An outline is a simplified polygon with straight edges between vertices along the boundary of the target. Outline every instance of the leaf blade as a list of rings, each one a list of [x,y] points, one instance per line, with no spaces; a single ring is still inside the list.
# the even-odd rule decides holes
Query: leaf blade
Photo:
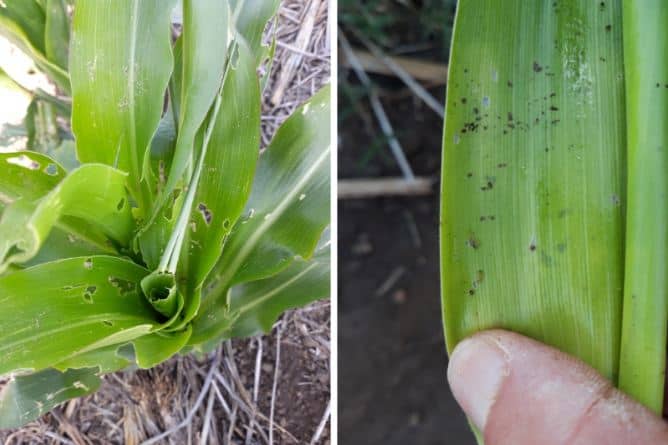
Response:
[[[496,327],[514,330],[576,355],[615,382],[618,362],[623,268],[624,126],[624,100],[620,2],[607,2],[603,9],[596,3],[574,0],[563,2],[498,2],[479,0],[460,3],[458,9],[450,65],[444,139],[441,214],[441,255],[442,293],[446,340],[450,352],[460,340],[476,331]]]
[[[67,175],[55,188],[42,198],[32,201],[21,199],[6,208],[0,220],[0,267],[5,267],[11,263],[28,261],[35,256],[57,222],[64,216],[74,217],[77,219],[69,219],[70,224],[82,219],[86,224],[81,226],[81,233],[92,226],[99,228],[106,236],[122,245],[128,245],[134,229],[134,223],[125,190],[126,176],[121,172],[105,165],[97,164],[86,164]],[[98,187],[101,182],[105,187]]]
[[[185,319],[190,320],[199,306],[198,291],[207,276],[217,261],[223,249],[223,242],[240,216],[250,194],[260,147],[260,92],[255,63],[250,50],[243,45],[239,45],[236,67],[231,67],[226,77],[222,92],[222,102],[226,107],[217,117],[204,161],[203,175],[199,179],[193,207],[190,217],[190,229],[187,233],[186,247],[182,253],[176,276],[182,278],[178,281],[186,283],[182,294],[192,296],[186,308]]]
[[[28,368],[37,371],[57,364],[70,357],[105,346],[123,343],[150,332],[160,325],[152,308],[138,291],[138,282],[147,274],[147,270],[129,261],[115,257],[98,256],[67,259],[41,265],[0,277],[0,300],[5,309],[0,314],[0,375]]]
[[[96,375],[94,370],[88,369],[69,370],[63,373],[52,369],[48,369],[38,373],[13,378],[0,392],[0,428],[15,428],[20,427],[46,413],[59,404],[73,398],[81,397],[96,391],[102,382]]]
[[[163,106],[163,98],[172,69],[172,58],[170,40],[170,12],[175,0],[106,0],[98,2],[82,2],[75,8],[70,67],[73,94],[72,129],[76,137],[78,158],[83,163],[95,162],[117,167],[129,174],[129,185],[142,213],[146,211],[151,196],[141,186],[141,168],[152,137],[158,126]]]
[[[197,337],[205,324],[204,318],[217,308],[226,307],[227,289],[238,283],[257,280],[273,275],[286,268],[297,255],[307,259],[311,256],[325,228],[329,223],[330,182],[329,175],[330,143],[329,136],[330,114],[329,101],[330,89],[325,87],[299,109],[281,126],[270,146],[260,158],[251,195],[246,207],[248,214],[238,221],[225,244],[222,256],[205,282],[205,295],[199,314],[195,319],[193,337]]]

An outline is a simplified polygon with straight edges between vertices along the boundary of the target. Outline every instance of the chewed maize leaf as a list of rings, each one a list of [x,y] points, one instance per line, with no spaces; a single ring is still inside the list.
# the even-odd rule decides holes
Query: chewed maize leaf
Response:
[[[329,224],[330,190],[329,168],[330,154],[329,122],[330,118],[329,91],[327,86],[299,108],[280,128],[267,150],[260,156],[250,198],[246,206],[245,214],[235,225],[225,244],[222,255],[206,282],[205,291],[211,298],[205,297],[194,326],[193,339],[201,340],[200,330],[208,330],[206,319],[212,310],[227,305],[227,290],[235,284],[269,277],[288,267],[295,257],[310,258],[325,227]]]
[[[46,0],[44,32],[45,40],[45,54],[50,61],[66,71],[68,66],[69,38],[69,33],[70,25],[65,0]]]
[[[109,373],[121,370],[135,364],[135,356],[131,344],[114,344],[81,353],[68,358],[53,365],[52,368],[64,372],[71,369],[76,369],[89,368],[94,369],[98,375]]]
[[[192,297],[200,294],[194,291],[200,288],[223,251],[224,241],[241,214],[250,194],[260,147],[260,94],[256,66],[248,48],[241,42],[237,47],[237,61],[229,68],[222,91],[222,102],[226,106],[217,116],[202,168],[189,219],[190,223],[186,233],[186,240],[177,271],[184,284],[183,293]],[[198,298],[190,298],[186,307],[185,320],[191,320],[199,306]]]
[[[36,419],[59,404],[71,399],[84,396],[96,391],[101,384],[101,380],[96,374],[96,369],[78,369],[61,372],[50,368],[35,374],[14,377],[5,385],[0,393],[0,428],[16,428]]]
[[[253,53],[256,65],[260,64],[264,58],[268,56],[271,50],[271,46],[263,46],[262,39],[268,21],[278,12],[279,0],[237,0],[233,6],[233,14],[236,19],[235,24],[236,30],[243,36]]]
[[[442,291],[446,338],[449,351],[463,338],[485,328],[504,328],[523,333],[583,359],[615,382],[619,361],[624,256],[625,148],[625,107],[621,1],[594,2],[582,0],[528,2],[524,1],[469,0],[458,4],[449,71],[443,158],[441,225]]]
[[[280,314],[289,309],[303,306],[314,301],[325,298],[330,294],[330,250],[328,246],[317,251],[310,260],[296,259],[288,268],[276,275],[265,279],[246,283],[233,287],[231,291],[230,308],[232,313],[239,314],[230,333],[231,338],[245,337],[262,333],[269,333]]]
[[[228,2],[183,0],[183,30],[177,50],[180,62],[175,67],[181,67],[181,72],[174,77],[181,82],[169,89],[180,96],[175,102],[178,119],[177,138],[166,182],[154,207],[151,217],[151,223],[162,208],[168,201],[170,195],[197,158],[194,154],[198,153],[201,148],[196,142],[196,135],[203,123],[220,89],[228,57],[230,11]]]
[[[105,256],[94,256],[67,259],[44,264],[10,274],[0,278],[0,304],[3,309],[0,313],[0,375],[22,371],[38,371],[55,365],[69,358],[110,345],[125,343],[152,332],[161,326],[161,319],[139,291],[139,282],[149,271],[127,260]]]
[[[68,175],[52,190],[42,198],[35,200],[19,199],[6,208],[0,221],[0,271],[11,263],[19,263],[27,261],[34,257],[54,226],[61,217],[74,217],[67,220],[70,224],[76,224],[77,219],[83,221],[82,230],[92,225],[120,245],[128,245],[134,226],[125,186],[127,178],[125,174],[108,166],[97,164],[89,164],[76,169]]]
[[[0,153],[0,167],[2,171],[0,178],[0,200],[7,204],[22,198],[28,200],[34,200],[42,197],[52,190],[66,175],[66,171],[57,162],[45,155],[32,152],[19,152],[17,153]]]
[[[102,163],[129,173],[128,185],[141,213],[146,214],[152,195],[140,185],[144,157],[161,116],[164,96],[173,65],[170,41],[170,13],[175,0],[103,0],[92,2],[77,2],[73,19],[70,67],[73,103],[72,114],[72,130],[76,137],[78,159],[83,163]]]

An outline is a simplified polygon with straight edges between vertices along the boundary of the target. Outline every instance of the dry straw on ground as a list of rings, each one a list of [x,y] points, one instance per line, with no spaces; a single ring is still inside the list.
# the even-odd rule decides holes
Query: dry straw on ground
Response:
[[[290,311],[281,318],[270,335],[251,339],[226,342],[212,355],[200,361],[192,356],[178,356],[151,370],[117,373],[106,376],[100,390],[93,395],[64,404],[36,421],[18,430],[0,432],[0,440],[6,445],[29,444],[193,444],[329,444],[329,407],[330,307],[328,302],[319,302],[300,310]],[[277,45],[272,71],[263,99],[262,140],[265,147],[278,127],[298,105],[330,80],[330,54],[327,0],[284,0],[281,5],[276,29]]]

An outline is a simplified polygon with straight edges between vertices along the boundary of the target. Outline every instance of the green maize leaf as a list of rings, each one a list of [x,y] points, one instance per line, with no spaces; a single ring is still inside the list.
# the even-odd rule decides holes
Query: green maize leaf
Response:
[[[271,46],[267,47],[262,45],[262,36],[268,21],[278,12],[279,0],[240,0],[232,5],[234,13],[236,30],[242,35],[253,52],[255,59],[255,64],[258,65],[267,57],[271,51]]]
[[[154,209],[153,217],[160,211],[188,168],[192,166],[193,152],[197,153],[200,149],[195,143],[195,136],[202,125],[220,89],[226,65],[229,39],[229,7],[227,1],[201,0],[183,0],[183,30],[179,47],[181,59],[180,85],[172,90],[179,95],[175,109],[178,116],[178,126],[176,146],[164,190]]]
[[[66,175],[66,171],[56,162],[47,156],[42,154],[31,152],[19,152],[17,153],[0,153],[0,162],[2,173],[0,177],[0,201],[10,203],[18,199],[35,200],[45,195],[55,187]]]
[[[145,295],[156,311],[169,318],[179,316],[184,306],[184,299],[183,294],[177,291],[174,274],[160,271],[156,271],[144,278],[141,283],[141,287]]]
[[[174,68],[169,85],[169,105],[171,108],[174,123],[180,122],[180,105],[183,80],[182,81],[183,71],[183,35],[181,35],[175,40],[173,48]]]
[[[124,343],[151,332],[160,326],[156,313],[139,292],[138,283],[149,271],[127,260],[105,256],[95,256],[66,259],[41,265],[0,277],[0,302],[3,308],[0,317],[0,375],[25,370],[38,371],[55,365],[71,357],[111,345]]]
[[[27,147],[31,150],[47,154],[50,154],[58,148],[62,142],[56,119],[56,110],[53,104],[37,99],[34,99],[29,106],[27,112],[24,122],[28,135]]]
[[[140,337],[132,341],[135,351],[137,363],[140,368],[147,369],[157,365],[162,362],[168,359],[181,350],[186,344],[191,334],[192,328],[188,325],[183,331],[170,333],[158,332],[153,334]]]
[[[69,20],[64,0],[47,0],[46,10],[46,19],[44,31],[45,37],[45,52],[48,59],[62,69],[67,70],[68,66],[69,32]]]
[[[245,337],[270,332],[278,317],[286,310],[304,306],[314,301],[328,297],[330,290],[330,249],[328,244],[318,249],[310,260],[297,259],[291,263],[289,267],[275,276],[233,287],[226,296],[230,302],[230,306],[218,306],[208,311],[206,320],[202,320],[203,324],[198,325],[199,330],[197,340],[203,340],[202,344],[197,345],[198,350],[208,352],[212,350],[224,339]]]
[[[442,288],[446,341],[450,352],[461,339],[485,328],[505,328],[527,335],[579,357],[616,383],[619,358],[624,255],[623,240],[625,189],[625,113],[621,1],[594,2],[582,0],[528,2],[517,0],[469,0],[458,4],[449,72],[444,139],[441,218]]]
[[[70,93],[70,83],[68,73],[64,70],[48,60],[42,51],[33,45],[25,31],[19,25],[6,15],[0,14],[0,33],[27,55],[31,57],[37,67],[41,70],[64,92]]]
[[[266,64],[264,67],[264,72],[260,80],[260,88],[263,93],[267,85],[272,72],[275,52],[277,45],[277,35],[278,29],[277,22],[278,18],[275,16],[274,23],[274,27],[270,45],[266,49]]]
[[[72,128],[76,137],[78,158],[82,163],[97,162],[117,167],[129,174],[129,186],[141,212],[146,213],[151,195],[140,184],[144,156],[149,149],[151,139],[158,126],[162,111],[164,96],[172,69],[172,58],[170,40],[170,13],[175,0],[105,0],[94,2],[79,2],[74,13],[70,69],[73,95]]]
[[[262,332],[269,333],[281,313],[288,309],[300,307],[312,302],[329,296],[330,288],[330,250],[328,245],[315,253],[311,260],[296,259],[288,268],[276,275],[266,279],[243,284],[231,289],[230,312],[239,314],[230,333],[231,337],[245,337],[255,335]]]
[[[248,213],[238,221],[225,244],[222,255],[209,277],[205,288],[212,298],[205,298],[195,322],[193,336],[195,342],[202,342],[202,332],[208,329],[207,317],[214,309],[226,305],[227,289],[238,283],[257,280],[273,275],[288,267],[296,255],[306,259],[311,256],[324,229],[329,224],[330,192],[329,168],[330,150],[330,124],[329,87],[325,87],[303,105],[279,128],[273,141],[260,158],[250,198],[246,208]]]
[[[206,277],[216,263],[223,249],[223,242],[238,219],[249,197],[260,147],[260,93],[256,67],[249,49],[239,44],[236,66],[231,67],[226,77],[222,92],[222,102],[225,108],[217,117],[203,163],[186,236],[186,244],[177,271],[178,281],[185,283],[182,293],[196,297],[190,299],[186,307],[185,319],[190,320],[199,306],[199,291]]]
[[[0,271],[11,262],[23,262],[33,258],[61,216],[69,216],[78,218],[100,229],[106,236],[122,245],[128,245],[134,226],[125,188],[126,174],[105,165],[97,164],[87,164],[73,171],[43,198],[33,201],[23,199],[16,201],[6,208],[0,221]],[[76,224],[76,220],[69,219],[69,225]]]
[[[168,105],[167,110],[161,119],[157,130],[151,142],[151,146],[150,155],[144,158],[144,167],[143,178],[147,183],[151,192],[155,195],[159,194],[164,186],[166,181],[166,174],[169,169],[174,150],[176,139],[176,129],[171,101]]]
[[[30,44],[43,54],[45,53],[45,27],[46,19],[44,11],[35,0],[5,0],[0,6],[0,16],[4,17],[14,22],[25,34]]]
[[[161,120],[156,133],[152,139],[150,155],[145,158],[143,178],[154,195],[158,197],[166,182],[166,174],[169,168],[174,149],[176,138],[176,133],[174,117],[172,110],[172,103],[170,102],[167,110]],[[150,269],[156,269],[166,246],[175,224],[177,215],[174,215],[174,209],[180,209],[185,194],[180,193],[172,200],[170,205],[165,206],[155,218],[152,224],[139,233],[137,240],[140,251],[145,262]]]
[[[668,309],[668,284],[665,267],[668,256],[668,240],[666,230],[668,215],[668,203],[666,199],[668,162],[668,128],[665,123],[668,112],[668,66],[664,59],[668,49],[668,9],[665,2],[660,0],[625,1],[623,2],[624,24],[623,30],[626,83],[628,162],[624,295],[620,363],[619,387],[658,414],[662,414],[666,358],[666,341]]]
[[[148,267],[153,270],[157,269],[166,246],[174,228],[176,223],[177,215],[173,214],[173,209],[177,209],[181,207],[184,198],[184,194],[180,194],[173,200],[174,204],[170,207],[168,206],[160,212],[151,225],[138,234],[137,241],[144,260]]]
[[[10,76],[1,66],[0,69],[0,89],[12,91],[21,93],[27,98],[31,98],[32,94],[25,88],[15,79]]]
[[[14,377],[4,387],[0,395],[0,428],[16,428],[36,419],[59,404],[73,398],[84,396],[93,393],[99,388],[101,381],[97,376],[94,369],[82,369],[70,370],[63,373],[52,369],[47,369],[36,374]]]
[[[112,248],[99,244],[104,242],[105,238],[92,228],[88,227],[89,232],[83,232],[90,236],[82,237],[80,231],[75,235],[74,231],[69,231],[68,221],[66,218],[61,224],[53,228],[43,243],[34,257],[20,264],[21,267],[29,267],[53,261],[64,258],[71,258],[75,257],[118,253]],[[76,220],[72,225],[80,228],[84,226],[84,222],[80,220]]]
[[[49,157],[38,153],[24,151],[16,153],[0,153],[0,162],[3,173],[0,177],[0,201],[11,203],[19,199],[30,200],[36,200],[44,196],[57,186],[60,181],[65,178],[66,172],[60,164]],[[81,220],[72,218],[64,218],[50,234],[34,258],[28,261],[24,265],[28,266],[50,261],[61,258],[106,253],[114,253],[115,249],[105,243],[106,238]]]
[[[64,372],[71,369],[94,368],[98,375],[114,372],[131,366],[135,361],[134,353],[130,344],[120,345],[114,344],[73,356],[55,364],[52,367],[57,370]]]
[[[270,145],[260,158],[245,217],[237,223],[227,242],[217,268],[216,285],[226,287],[238,283],[267,277],[286,267],[294,256],[310,257],[325,227],[329,224],[330,192],[329,164],[330,158],[330,88],[326,86],[296,110],[279,129]]]

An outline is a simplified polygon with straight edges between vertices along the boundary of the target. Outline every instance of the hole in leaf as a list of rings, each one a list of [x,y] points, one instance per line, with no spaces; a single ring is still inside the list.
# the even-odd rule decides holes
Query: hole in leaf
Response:
[[[90,270],[93,268],[93,262],[91,258],[87,258],[84,262],[83,264],[85,269]]]
[[[58,173],[58,169],[56,165],[57,164],[49,163],[45,169],[44,170],[45,173],[51,176],[56,176]]]
[[[23,155],[8,158],[7,161],[8,163],[12,164],[32,170],[36,170],[40,168],[41,164],[31,159],[27,155],[21,154]]]
[[[231,224],[228,218],[223,221],[223,228],[227,230],[229,230]]]
[[[132,292],[136,290],[136,283],[113,276],[109,276],[108,280],[110,284],[118,290],[119,295],[123,296],[128,293]]]

